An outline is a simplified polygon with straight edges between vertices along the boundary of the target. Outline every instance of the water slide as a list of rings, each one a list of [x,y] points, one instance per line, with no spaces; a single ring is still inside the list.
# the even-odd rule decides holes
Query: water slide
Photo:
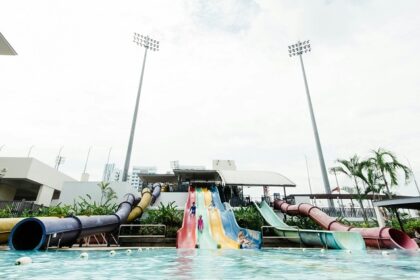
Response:
[[[211,190],[213,202],[214,202],[215,206],[220,212],[221,217],[225,234],[230,238],[234,240],[237,240],[239,232],[242,231],[247,239],[252,242],[249,248],[261,248],[262,243],[261,236],[261,232],[247,229],[239,227],[236,220],[232,209],[226,205],[226,206],[222,204],[219,193],[217,187],[213,187]]]
[[[292,242],[308,246],[313,246],[326,247],[332,249],[340,249],[361,250],[365,250],[365,244],[360,234],[356,232],[338,231],[328,231],[316,230],[300,229],[288,226],[280,218],[264,200],[259,206],[254,202],[256,207],[268,224],[274,227],[276,234]]]
[[[127,219],[127,222],[130,222],[141,216],[146,208],[149,206],[152,200],[152,195],[149,188],[145,188],[142,190],[142,194],[140,202],[132,209]]]
[[[196,244],[196,217],[190,214],[190,209],[192,202],[196,201],[195,191],[193,187],[189,187],[188,197],[185,206],[182,227],[177,231],[176,248],[188,249],[195,248]]]
[[[156,200],[159,196],[161,192],[162,187],[160,183],[157,183],[153,184],[152,192],[152,196],[151,205],[153,205],[154,204]]]
[[[335,231],[357,232],[361,234],[367,246],[380,249],[382,248],[415,250],[419,248],[415,241],[410,238],[406,233],[389,227],[363,228],[356,228],[339,223],[335,218],[329,216],[317,207],[307,203],[303,203],[296,205],[292,205],[280,200],[276,200],[274,203],[274,208],[280,210],[284,213],[290,215],[295,215],[308,216],[324,229]]]
[[[213,239],[219,244],[221,249],[238,249],[240,248],[239,244],[236,240],[236,238],[233,239],[227,236],[225,233],[219,209],[216,207],[209,207],[212,203],[212,193],[207,189],[203,189],[205,204],[206,208],[209,209],[208,212],[210,224],[211,231]]]
[[[9,248],[16,250],[32,250],[45,249],[51,246],[72,246],[80,238],[95,234],[112,232],[118,228],[120,224],[125,223],[135,201],[136,197],[132,194],[125,194],[125,199],[119,206],[117,212],[111,215],[89,216],[75,216],[63,218],[27,218],[22,220],[13,227],[9,237]]]
[[[0,244],[8,243],[7,242],[8,238],[11,231],[14,226],[24,218],[1,218],[0,221]]]
[[[213,239],[211,231],[210,222],[206,205],[204,192],[208,189],[196,188],[196,207],[197,205],[196,214],[197,221],[201,214],[203,221],[204,226],[202,232],[198,231],[197,238],[197,242],[198,248],[203,249],[216,249],[219,247],[216,241]]]

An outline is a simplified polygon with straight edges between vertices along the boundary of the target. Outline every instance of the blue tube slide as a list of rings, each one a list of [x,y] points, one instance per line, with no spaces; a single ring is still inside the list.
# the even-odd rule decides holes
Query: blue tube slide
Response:
[[[160,183],[156,183],[154,184],[153,185],[152,192],[152,196],[151,205],[153,205],[158,197],[159,197],[161,190],[162,187]]]
[[[226,235],[232,239],[237,241],[239,232],[242,231],[247,239],[251,241],[252,245],[251,248],[261,248],[262,244],[261,232],[242,228],[238,225],[236,220],[232,209],[228,209],[222,204],[219,193],[217,187],[213,187],[211,190],[212,194],[212,199],[215,207],[219,209],[221,216],[224,230]]]
[[[111,215],[91,216],[73,216],[59,219],[37,218],[28,218],[21,221],[14,226],[9,237],[9,247],[13,250],[42,250],[52,246],[71,246],[80,238],[94,234],[111,232],[118,228],[120,224],[125,223],[130,212],[134,204],[136,197],[132,194],[125,194],[125,200],[119,206],[117,212]]]

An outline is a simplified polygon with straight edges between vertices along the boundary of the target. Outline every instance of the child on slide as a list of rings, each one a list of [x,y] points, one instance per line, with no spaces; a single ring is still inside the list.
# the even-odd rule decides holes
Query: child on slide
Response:
[[[196,212],[196,207],[195,202],[192,202],[192,206],[190,208],[190,215],[191,215],[195,216]]]
[[[201,233],[203,232],[204,224],[202,217],[202,215],[200,215],[198,220],[197,227],[198,225],[198,229],[200,232]]]

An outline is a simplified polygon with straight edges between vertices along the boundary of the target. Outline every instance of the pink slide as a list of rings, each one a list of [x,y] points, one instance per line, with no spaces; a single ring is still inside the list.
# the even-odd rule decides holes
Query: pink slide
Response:
[[[351,231],[360,232],[367,246],[380,249],[387,248],[392,248],[414,250],[419,248],[416,242],[410,238],[407,234],[399,230],[387,227],[365,228],[356,228],[342,224],[336,221],[336,218],[330,217],[317,207],[310,204],[304,203],[297,205],[292,205],[280,200],[276,200],[274,203],[274,208],[281,211],[286,214],[293,216],[300,215],[309,217],[326,230],[337,231]]]
[[[182,226],[177,233],[176,248],[188,249],[189,248],[195,248],[196,244],[196,219],[195,215],[190,215],[190,209],[192,202],[196,202],[195,196],[195,192],[194,188],[190,187],[189,190],[187,201],[185,206],[184,215]]]

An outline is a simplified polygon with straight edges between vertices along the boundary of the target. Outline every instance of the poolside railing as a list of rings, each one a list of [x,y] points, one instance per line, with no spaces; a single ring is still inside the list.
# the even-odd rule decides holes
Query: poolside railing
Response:
[[[42,205],[37,204],[33,201],[27,201],[23,200],[19,201],[10,201],[0,200],[0,210],[4,210],[7,209],[10,215],[10,217],[17,217],[21,216],[24,212],[28,212],[30,214],[35,214],[39,212],[43,209],[47,208],[49,208]]]

